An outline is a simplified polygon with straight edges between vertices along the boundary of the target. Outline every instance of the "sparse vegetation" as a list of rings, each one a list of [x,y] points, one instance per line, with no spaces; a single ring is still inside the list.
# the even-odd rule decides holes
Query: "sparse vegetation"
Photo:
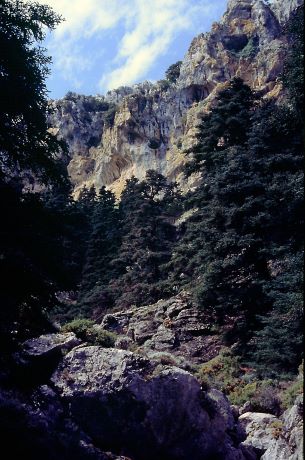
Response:
[[[182,61],[178,61],[170,66],[165,73],[167,81],[168,81],[171,83],[175,83],[179,77],[180,75],[180,71],[182,63]]]
[[[103,117],[106,129],[107,128],[112,127],[114,124],[115,116],[117,112],[117,105],[112,103],[111,103],[106,111],[104,112]]]

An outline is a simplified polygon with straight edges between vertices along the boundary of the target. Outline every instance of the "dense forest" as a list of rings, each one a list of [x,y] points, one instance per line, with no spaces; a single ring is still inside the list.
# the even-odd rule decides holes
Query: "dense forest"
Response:
[[[54,29],[61,19],[50,8],[34,4],[2,0],[0,12],[0,101],[0,138],[1,236],[0,240],[1,300],[0,325],[1,345],[9,354],[23,339],[49,331],[76,318],[85,318],[99,321],[105,313],[153,303],[172,296],[183,290],[191,293],[195,304],[207,313],[220,328],[227,324],[233,325],[223,336],[223,342],[245,363],[253,367],[261,377],[283,378],[296,374],[301,361],[303,314],[302,310],[303,210],[303,8],[298,9],[287,26],[289,45],[282,76],[283,96],[278,100],[267,100],[250,89],[241,79],[235,78],[220,91],[210,111],[202,116],[195,149],[186,153],[185,175],[200,174],[201,183],[196,190],[183,195],[177,186],[155,171],[148,171],[145,180],[129,179],[119,201],[110,190],[83,189],[77,199],[73,199],[66,167],[67,147],[48,132],[48,107],[46,81],[50,61],[41,45],[46,28]]]

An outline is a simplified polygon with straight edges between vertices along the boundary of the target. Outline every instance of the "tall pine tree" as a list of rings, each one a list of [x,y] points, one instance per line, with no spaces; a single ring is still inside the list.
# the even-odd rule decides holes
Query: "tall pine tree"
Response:
[[[78,302],[78,312],[84,315],[97,317],[105,312],[106,309],[112,307],[114,302],[112,293],[109,289],[108,284],[114,275],[115,271],[111,263],[116,256],[120,245],[120,229],[119,210],[117,206],[114,194],[103,186],[95,200],[94,209],[91,220],[91,232],[89,237],[81,283]],[[86,192],[86,197],[91,202],[93,194],[93,190]],[[84,202],[84,195],[82,199]]]
[[[162,296],[162,282],[165,278],[163,267],[170,257],[172,244],[175,237],[175,228],[170,222],[166,210],[173,201],[170,196],[174,197],[171,187],[163,176],[153,171],[148,171],[145,180],[140,182],[135,178],[129,179],[121,198],[120,208],[122,215],[122,244],[118,256],[112,263],[117,269],[117,278],[112,281],[111,286],[115,293],[117,306],[125,308],[131,305],[140,305],[152,303]]]

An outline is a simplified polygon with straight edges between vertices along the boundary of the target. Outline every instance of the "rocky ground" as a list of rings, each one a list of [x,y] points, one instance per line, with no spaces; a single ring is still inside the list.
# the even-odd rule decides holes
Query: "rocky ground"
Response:
[[[22,455],[32,459],[59,460],[63,459],[134,460],[256,460],[302,460],[303,400],[299,397],[292,408],[279,417],[269,414],[251,412],[232,406],[219,390],[203,388],[192,373],[192,367],[216,355],[220,345],[210,324],[205,322],[204,316],[192,306],[186,293],[182,293],[174,298],[154,305],[106,315],[97,329],[116,331],[117,339],[114,348],[105,348],[82,342],[72,333],[50,334],[25,342],[14,357],[14,366],[10,376],[1,375],[0,410],[3,415],[0,429],[5,443],[11,445],[12,459]],[[13,437],[21,442],[14,444]],[[12,391],[12,378],[15,384]]]
[[[193,364],[200,364],[209,360],[217,355],[221,346],[218,331],[206,315],[194,307],[188,294],[183,292],[178,295],[166,301],[161,300],[155,304],[138,308],[131,308],[130,310],[109,314],[104,317],[100,327],[109,331],[114,332],[118,335],[116,346],[122,348],[131,348],[151,359],[166,362],[167,359],[172,363],[188,369]]]

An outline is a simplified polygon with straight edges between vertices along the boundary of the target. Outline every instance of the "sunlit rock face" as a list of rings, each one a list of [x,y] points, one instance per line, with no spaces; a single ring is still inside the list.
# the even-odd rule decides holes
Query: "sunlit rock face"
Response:
[[[69,172],[77,194],[83,186],[89,187],[94,184],[97,189],[104,185],[112,189],[119,196],[127,179],[133,175],[142,179],[148,169],[154,169],[165,175],[171,180],[176,180],[185,188],[189,188],[193,182],[186,183],[181,169],[186,160],[186,152],[190,150],[196,141],[197,126],[201,114],[208,109],[218,91],[224,87],[230,79],[236,76],[240,77],[255,90],[259,91],[267,97],[278,96],[282,90],[278,79],[281,72],[287,43],[282,27],[294,9],[300,4],[302,0],[276,0],[269,6],[261,0],[230,0],[226,12],[220,22],[213,24],[210,32],[194,38],[182,63],[180,75],[175,83],[169,83],[163,80],[154,84],[147,82],[129,87],[122,87],[107,93],[107,96],[81,96],[73,93],[60,100],[51,102],[55,110],[50,119],[51,131],[67,141],[70,151]]]

